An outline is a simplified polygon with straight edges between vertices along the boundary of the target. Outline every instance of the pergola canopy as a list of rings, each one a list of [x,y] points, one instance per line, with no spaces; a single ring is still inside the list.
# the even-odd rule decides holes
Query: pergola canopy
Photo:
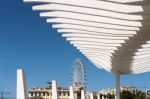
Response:
[[[134,73],[134,74],[146,72],[150,71],[150,32],[149,34],[150,28],[150,0],[24,0],[24,2],[35,2],[40,4],[35,5],[32,9],[36,11],[41,11],[40,16],[47,18],[46,22],[53,24],[52,27],[57,29],[57,31],[71,43],[93,63],[99,68],[103,68],[110,72],[114,72],[118,71],[122,74],[129,74]]]

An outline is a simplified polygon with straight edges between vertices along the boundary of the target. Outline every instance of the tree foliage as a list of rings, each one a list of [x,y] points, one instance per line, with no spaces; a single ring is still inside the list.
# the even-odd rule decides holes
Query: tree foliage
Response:
[[[144,92],[138,91],[136,93],[132,93],[129,91],[122,91],[121,94],[120,99],[146,99],[146,95],[145,94]],[[107,99],[115,99],[115,95],[107,94],[106,97],[107,95]],[[147,98],[148,99],[150,99],[150,98]]]
[[[134,99],[134,94],[133,94],[129,91],[122,91],[121,95],[121,99]]]

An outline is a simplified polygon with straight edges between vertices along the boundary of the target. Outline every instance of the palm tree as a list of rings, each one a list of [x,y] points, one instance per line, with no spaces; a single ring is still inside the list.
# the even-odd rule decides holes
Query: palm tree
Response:
[[[140,91],[139,90],[136,94],[135,98],[133,99],[146,99],[146,96],[144,92]]]
[[[107,98],[110,99],[115,99],[115,95],[107,94]]]
[[[121,95],[121,99],[134,99],[133,96],[134,98],[134,93],[133,95],[130,91],[122,91]]]

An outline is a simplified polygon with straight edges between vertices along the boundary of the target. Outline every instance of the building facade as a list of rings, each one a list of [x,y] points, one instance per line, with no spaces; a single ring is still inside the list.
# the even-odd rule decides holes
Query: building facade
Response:
[[[137,92],[137,88],[136,87],[126,86],[124,87],[122,87],[122,91],[128,91],[134,94],[138,93]]]
[[[108,94],[115,95],[116,91],[116,89],[114,88],[110,88],[106,89],[103,89],[99,91],[100,94],[107,95]],[[121,92],[124,91],[128,91],[135,94],[137,93],[137,89],[138,88],[129,86],[125,86],[120,88]]]
[[[50,83],[47,87],[43,88],[36,87],[32,88],[33,89],[28,91],[28,95],[29,99],[32,99],[34,97],[40,97],[44,99],[52,99],[52,87]],[[58,97],[60,99],[69,99],[70,93],[69,92],[69,88],[67,88],[57,87],[57,91]],[[80,89],[78,90],[74,90],[74,99],[80,99],[81,95],[81,90]]]

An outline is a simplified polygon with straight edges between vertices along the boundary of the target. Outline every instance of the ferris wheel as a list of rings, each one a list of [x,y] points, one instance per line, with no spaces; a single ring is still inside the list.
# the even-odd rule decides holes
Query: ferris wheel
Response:
[[[85,91],[86,87],[86,73],[85,66],[83,62],[80,58],[77,58],[73,63],[71,71],[71,85],[72,85],[74,89],[84,89]]]

